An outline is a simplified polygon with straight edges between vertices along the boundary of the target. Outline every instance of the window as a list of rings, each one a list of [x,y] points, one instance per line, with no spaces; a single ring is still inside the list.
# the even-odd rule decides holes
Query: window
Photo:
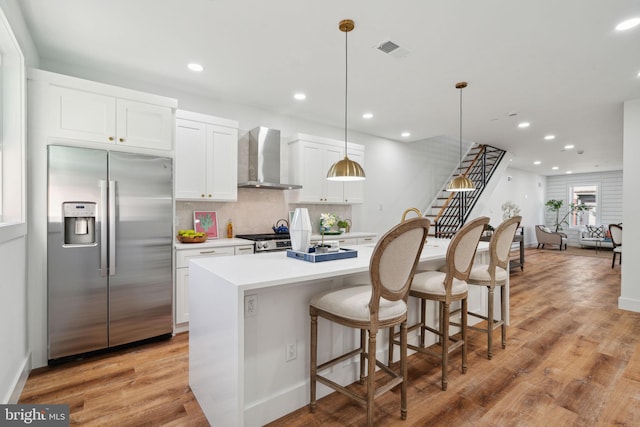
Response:
[[[569,197],[570,203],[577,205],[587,206],[589,210],[579,211],[575,211],[571,214],[570,225],[573,226],[597,225],[598,217],[598,185],[577,185],[569,188]]]

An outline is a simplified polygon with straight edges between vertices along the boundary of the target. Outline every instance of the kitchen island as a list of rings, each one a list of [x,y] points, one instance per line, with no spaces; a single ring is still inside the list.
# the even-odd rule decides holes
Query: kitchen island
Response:
[[[314,294],[329,289],[368,282],[369,262],[374,245],[353,246],[359,252],[356,258],[315,263],[288,258],[284,251],[238,257],[201,258],[190,261],[190,299],[189,384],[212,426],[254,426],[263,425],[308,404],[309,396],[309,325],[308,302]],[[352,348],[359,335],[357,331],[319,319],[318,358],[323,361],[341,353],[344,348]],[[421,255],[419,268],[437,268],[443,266],[449,239],[429,239]],[[331,368],[330,378],[341,383],[354,382],[358,374],[358,357]],[[486,293],[479,289],[469,289],[469,310],[486,312]],[[488,243],[480,242],[475,260],[485,261],[488,256]],[[387,333],[379,337],[379,358],[386,361]],[[428,324],[437,325],[437,306],[430,305]],[[415,320],[418,309],[417,301],[410,299],[409,311],[410,319]],[[318,384],[318,398],[328,394],[331,390]],[[415,334],[409,337],[414,343],[418,340]]]

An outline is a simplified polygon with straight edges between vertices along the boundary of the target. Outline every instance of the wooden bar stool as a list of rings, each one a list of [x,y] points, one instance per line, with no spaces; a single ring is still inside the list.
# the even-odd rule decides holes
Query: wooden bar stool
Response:
[[[472,326],[467,327],[470,329],[485,332],[488,338],[487,358],[491,359],[493,355],[492,348],[493,329],[501,327],[502,343],[502,348],[506,348],[506,299],[505,288],[509,275],[509,257],[514,236],[522,218],[519,216],[515,216],[502,222],[495,230],[489,242],[490,259],[488,264],[478,264],[473,266],[467,282],[469,285],[486,286],[488,291],[488,308],[486,316],[478,313],[469,312],[470,315],[487,321],[487,328]],[[494,290],[497,287],[501,288],[501,315],[500,320],[494,320]]]
[[[445,268],[438,271],[427,271],[416,273],[411,286],[409,295],[420,299],[420,321],[407,329],[410,331],[418,328],[420,332],[420,341],[419,346],[407,344],[408,348],[423,353],[441,358],[442,378],[442,390],[447,390],[447,371],[449,354],[458,348],[462,347],[462,372],[466,373],[467,344],[466,340],[467,318],[467,304],[468,286],[466,281],[470,273],[479,241],[485,225],[489,223],[489,217],[480,217],[469,222],[456,232],[447,249]],[[449,336],[450,320],[450,306],[453,301],[461,301],[461,338],[456,338]],[[428,300],[437,301],[439,305],[439,328],[435,329],[428,326],[426,320],[426,304]],[[425,336],[426,330],[439,336],[441,349],[439,353],[425,348]],[[400,343],[396,340],[397,332],[390,338],[389,361],[393,359],[393,345]]]
[[[367,410],[367,426],[373,425],[374,398],[400,384],[401,388],[401,418],[406,419],[406,398],[407,354],[406,341],[407,327],[406,323],[408,293],[430,224],[429,220],[424,218],[413,218],[394,227],[381,238],[373,251],[369,266],[370,284],[328,291],[315,296],[311,299],[309,310],[311,322],[310,371],[310,408],[313,413],[316,409],[316,381],[321,383],[363,404]],[[324,363],[318,365],[317,356],[318,316],[351,328],[360,329],[360,346],[355,349]],[[378,330],[400,325],[401,354],[400,373],[396,372],[376,359],[376,342]],[[360,383],[366,385],[366,391],[361,395],[319,374],[318,372],[360,354]],[[392,378],[376,388],[375,374],[376,366]],[[367,331],[369,337],[367,346],[365,346]],[[365,363],[367,367],[367,374],[365,383]]]

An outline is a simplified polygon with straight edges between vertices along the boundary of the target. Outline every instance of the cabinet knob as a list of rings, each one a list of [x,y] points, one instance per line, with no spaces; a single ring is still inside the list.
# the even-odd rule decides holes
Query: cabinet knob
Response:
[[[212,196],[213,195],[209,194],[208,197],[211,198]]]
[[[205,196],[205,194],[201,194],[201,197],[204,198]]]
[[[126,140],[123,138],[119,138],[119,142],[123,142]]]
[[[109,141],[113,141],[114,139],[115,138],[111,136],[109,137],[108,138]]]

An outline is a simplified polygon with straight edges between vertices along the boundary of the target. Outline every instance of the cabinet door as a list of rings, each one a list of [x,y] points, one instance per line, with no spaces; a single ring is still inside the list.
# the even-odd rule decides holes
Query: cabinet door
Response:
[[[115,142],[116,134],[116,117],[115,98],[57,86],[50,86],[50,104],[49,128],[51,136],[58,137],[105,143]]]
[[[364,185],[365,181],[354,181],[350,182],[344,182],[344,202],[349,204],[360,203],[364,203]],[[358,163],[366,170],[364,163],[364,151],[349,148],[348,153],[350,159]]]
[[[184,323],[189,321],[189,307],[188,303],[189,295],[189,268],[180,268],[176,270],[176,287],[175,310],[175,323],[178,324]]]
[[[344,194],[343,193],[344,183],[339,181],[330,181],[326,179],[327,172],[334,163],[343,159],[344,157],[344,149],[332,146],[325,146],[324,163],[323,172],[317,177],[324,183],[325,189],[325,202],[332,203],[343,203],[344,199],[343,200]]]
[[[175,175],[175,195],[177,199],[204,199],[206,196],[206,167],[207,163],[206,148],[206,125],[202,123],[177,118],[176,123]]]
[[[325,197],[326,173],[324,158],[324,148],[322,145],[308,142],[301,142],[299,159],[300,183],[302,187],[300,195],[301,201],[315,203],[319,203],[324,201]]]
[[[172,131],[173,125],[171,108],[128,100],[117,100],[117,143],[120,144],[138,147],[166,150],[172,150]]]
[[[237,201],[237,142],[238,138],[237,129],[227,127],[212,125],[207,125],[207,134],[206,138],[207,144],[207,170],[206,174],[207,190],[207,196],[213,200],[224,201]]]

